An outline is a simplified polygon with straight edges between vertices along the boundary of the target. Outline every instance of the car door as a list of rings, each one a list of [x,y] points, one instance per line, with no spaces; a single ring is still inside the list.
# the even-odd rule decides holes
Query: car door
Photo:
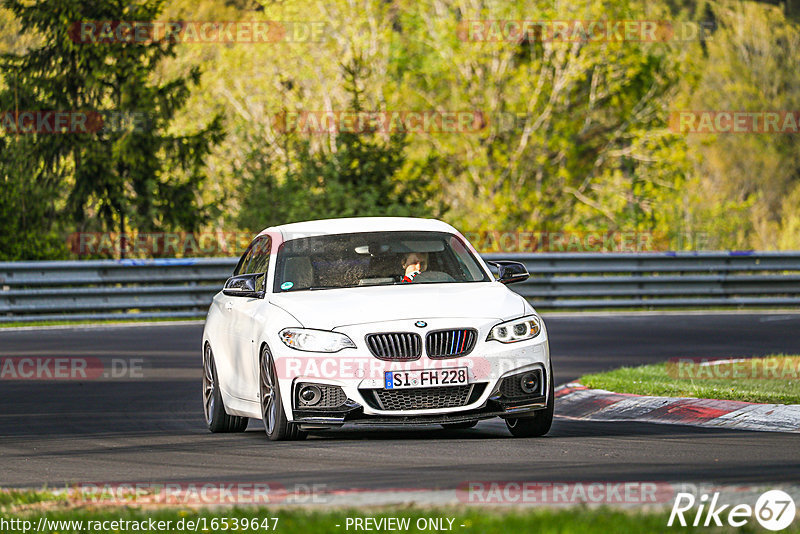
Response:
[[[230,297],[234,300],[230,312],[231,344],[234,349],[232,356],[233,370],[236,376],[235,383],[236,392],[231,392],[239,398],[251,401],[258,401],[258,359],[259,353],[258,338],[264,318],[260,315],[265,308],[264,299],[247,297]],[[255,239],[250,247],[250,257],[241,274],[264,274],[258,280],[256,290],[264,289],[271,253],[271,238],[268,234]]]
[[[239,327],[234,319],[235,314],[234,309],[244,298],[226,295],[221,291],[214,298],[214,303],[222,317],[221,326],[217,333],[219,343],[212,343],[216,357],[215,361],[221,386],[226,393],[241,398],[242,392],[239,357],[240,346],[237,333]],[[251,245],[242,256],[233,272],[233,276],[245,274],[253,253]]]

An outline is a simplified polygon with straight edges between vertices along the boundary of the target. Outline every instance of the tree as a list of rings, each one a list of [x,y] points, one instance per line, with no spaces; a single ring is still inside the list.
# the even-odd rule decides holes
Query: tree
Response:
[[[21,260],[42,260],[63,257],[67,254],[65,241],[58,231],[61,227],[52,225],[52,221],[56,218],[53,201],[59,194],[58,190],[52,186],[36,186],[24,177],[32,172],[31,163],[27,156],[30,140],[24,139],[11,143],[0,137],[0,186],[3,190],[0,199],[0,260],[8,261]]]
[[[270,225],[315,219],[355,216],[430,216],[439,213],[444,207],[432,201],[435,190],[428,172],[436,163],[432,157],[426,166],[406,162],[407,135],[403,132],[346,131],[335,131],[334,150],[315,149],[309,139],[294,131],[285,131],[279,141],[283,150],[256,147],[238,171],[244,186],[238,221],[240,226],[255,231]],[[357,59],[341,67],[345,75],[345,89],[352,97],[347,111],[354,113],[364,111],[361,81],[366,74],[362,60]]]
[[[351,106],[344,72],[337,67],[360,57],[370,67],[362,82],[364,109],[382,111],[478,112],[488,119],[476,132],[412,132],[405,136],[404,167],[425,169],[425,175],[432,178],[435,201],[448,203],[447,220],[468,231],[487,229],[524,230],[651,231],[668,239],[673,224],[681,218],[680,190],[688,172],[685,139],[668,130],[669,104],[682,80],[694,75],[696,46],[629,41],[573,42],[530,39],[472,41],[463,37],[463,22],[473,20],[673,20],[666,4],[647,5],[626,0],[607,0],[576,3],[529,0],[518,2],[432,0],[428,2],[365,0],[356,1],[265,2],[264,17],[276,20],[324,20],[326,29],[320,42],[279,42],[269,47],[239,46],[219,50],[212,77],[204,78],[208,92],[194,100],[206,110],[221,101],[230,112],[231,133],[221,148],[220,163],[233,162],[231,166],[217,165],[218,183],[228,183],[227,190],[238,190],[242,177],[264,172],[266,160],[274,161],[272,184],[282,185],[289,167],[297,175],[295,154],[308,152],[336,159],[340,140],[335,136],[306,136],[310,149],[269,128],[271,116],[284,110],[343,110]],[[282,207],[302,197],[309,185],[290,191],[274,188],[271,198]],[[236,213],[242,205],[231,196],[226,209]],[[305,210],[308,215],[324,203],[322,197]],[[259,193],[244,187],[245,199]],[[239,169],[226,177],[226,168]],[[275,197],[290,193],[291,199]]]
[[[204,160],[212,146],[222,139],[221,117],[217,116],[195,132],[174,133],[181,129],[173,121],[188,99],[191,86],[199,83],[200,69],[192,68],[186,76],[158,82],[156,69],[164,59],[174,57],[176,42],[163,40],[122,42],[104,38],[100,27],[89,42],[75,32],[82,21],[153,21],[163,9],[164,0],[130,3],[120,0],[58,0],[34,3],[6,0],[4,4],[20,21],[23,32],[42,34],[42,43],[20,54],[4,55],[0,63],[5,75],[5,86],[0,92],[0,110],[14,110],[13,118],[18,121],[17,111],[55,111],[79,113],[94,126],[87,131],[79,127],[63,133],[28,133],[3,137],[7,149],[0,154],[0,168],[7,183],[14,172],[13,180],[24,180],[28,191],[47,192],[51,209],[34,223],[33,230],[46,233],[54,229],[52,213],[66,213],[79,230],[119,230],[123,236],[130,229],[149,231],[180,229],[193,230],[205,220],[205,207],[198,202],[198,192],[204,179]],[[11,155],[24,153],[29,164],[21,169]],[[18,236],[19,241],[26,242],[26,236]]]
[[[800,145],[797,132],[687,134],[700,194],[689,202],[687,218],[695,230],[709,233],[713,248],[754,249],[800,249],[800,235],[798,231],[798,202],[800,198]],[[795,112],[800,108],[800,26],[786,18],[779,7],[746,2],[722,0],[711,3],[718,27],[708,45],[703,76],[687,98],[687,109],[697,110]]]
[[[668,106],[682,77],[691,75],[693,67],[688,51],[669,43],[605,40],[558,39],[533,33],[519,39],[492,36],[489,23],[470,34],[470,21],[516,21],[534,18],[539,21],[660,20],[671,18],[665,7],[625,1],[556,2],[530,0],[522,2],[459,2],[436,0],[425,3],[402,2],[407,9],[400,10],[389,72],[400,93],[413,99],[405,106],[432,106],[442,109],[476,109],[488,116],[487,126],[477,132],[432,139],[436,152],[447,162],[438,178],[445,192],[453,199],[452,219],[463,227],[473,229],[563,231],[668,230],[678,192],[688,166],[685,162],[685,141],[667,130]]]

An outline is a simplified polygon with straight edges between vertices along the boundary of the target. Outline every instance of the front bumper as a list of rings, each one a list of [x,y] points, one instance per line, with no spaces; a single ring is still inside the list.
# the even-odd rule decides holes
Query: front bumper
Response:
[[[523,417],[547,406],[550,376],[549,346],[546,329],[533,339],[508,344],[486,340],[493,320],[454,318],[450,319],[426,319],[429,328],[418,332],[424,337],[427,332],[448,329],[472,328],[477,332],[477,342],[471,351],[461,356],[444,359],[428,357],[426,350],[414,361],[383,361],[373,355],[363,341],[370,332],[408,331],[409,321],[402,321],[344,327],[335,330],[350,336],[357,346],[353,349],[345,349],[333,354],[305,353],[288,348],[279,343],[272,345],[278,367],[281,392],[289,392],[283,396],[284,409],[291,421],[309,427],[329,427],[346,423],[365,424],[435,424],[465,422],[494,417]],[[384,372],[390,370],[421,370],[450,368],[467,367],[469,376],[469,389],[457,391],[464,386],[438,386],[439,391],[422,392],[425,388],[384,390]],[[298,396],[298,386],[313,384],[338,388],[337,403],[323,408],[302,406]],[[539,390],[534,395],[504,390],[503,384],[509,377],[532,371],[539,373]]]
[[[526,369],[522,372],[515,371],[496,381],[493,388],[489,389],[489,382],[474,383],[469,386],[470,390],[463,405],[442,413],[442,409],[430,408],[424,410],[389,410],[379,404],[379,397],[376,390],[358,390],[365,405],[349,398],[339,406],[332,407],[314,408],[297,406],[302,403],[296,394],[302,386],[313,384],[309,382],[297,382],[294,391],[294,422],[299,423],[303,429],[328,428],[352,423],[358,425],[406,425],[445,424],[467,422],[498,417],[527,417],[547,407],[549,382],[552,378],[544,367],[537,364]],[[527,375],[532,372],[537,376],[539,386],[534,393],[523,393],[516,385],[522,375]],[[412,389],[400,391],[413,396],[416,392]],[[415,415],[408,415],[413,411]]]

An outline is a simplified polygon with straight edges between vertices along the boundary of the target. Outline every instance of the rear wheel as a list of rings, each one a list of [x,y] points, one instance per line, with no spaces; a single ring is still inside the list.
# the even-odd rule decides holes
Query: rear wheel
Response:
[[[260,397],[262,418],[267,436],[271,441],[294,440],[305,439],[308,433],[300,430],[298,425],[288,422],[281,399],[281,394],[275,365],[268,347],[264,346],[260,358]]]
[[[538,411],[532,417],[506,419],[506,424],[509,430],[514,437],[535,437],[542,436],[548,433],[552,425],[554,410],[554,385],[552,369],[552,364],[548,378],[549,385],[548,400],[546,408]]]
[[[247,427],[249,421],[248,417],[233,416],[226,413],[221,394],[212,350],[208,344],[204,348],[203,363],[203,402],[205,419],[208,429],[213,433],[234,432],[243,432]]]

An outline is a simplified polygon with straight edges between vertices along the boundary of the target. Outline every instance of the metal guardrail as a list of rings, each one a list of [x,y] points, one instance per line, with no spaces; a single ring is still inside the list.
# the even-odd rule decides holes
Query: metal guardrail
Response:
[[[655,308],[673,307],[690,308],[725,307],[800,307],[800,252],[704,252],[700,253],[574,253],[486,254],[486,260],[514,260],[524,263],[532,275],[528,281],[510,286],[540,309]],[[204,316],[212,297],[231,273],[237,258],[190,259],[177,259],[28,262],[0,262],[0,322],[150,318],[196,318]]]
[[[504,259],[523,262],[532,276],[528,281],[510,287],[530,300],[538,309],[627,308],[655,308],[676,307],[685,308],[732,307],[800,307],[800,251],[792,252],[674,252],[650,253],[561,253],[484,255],[484,259]]]
[[[0,322],[125,319],[136,318],[198,318],[204,316],[214,294],[218,292],[235,267],[238,258],[189,258],[183,259],[11,262],[0,263]]]

